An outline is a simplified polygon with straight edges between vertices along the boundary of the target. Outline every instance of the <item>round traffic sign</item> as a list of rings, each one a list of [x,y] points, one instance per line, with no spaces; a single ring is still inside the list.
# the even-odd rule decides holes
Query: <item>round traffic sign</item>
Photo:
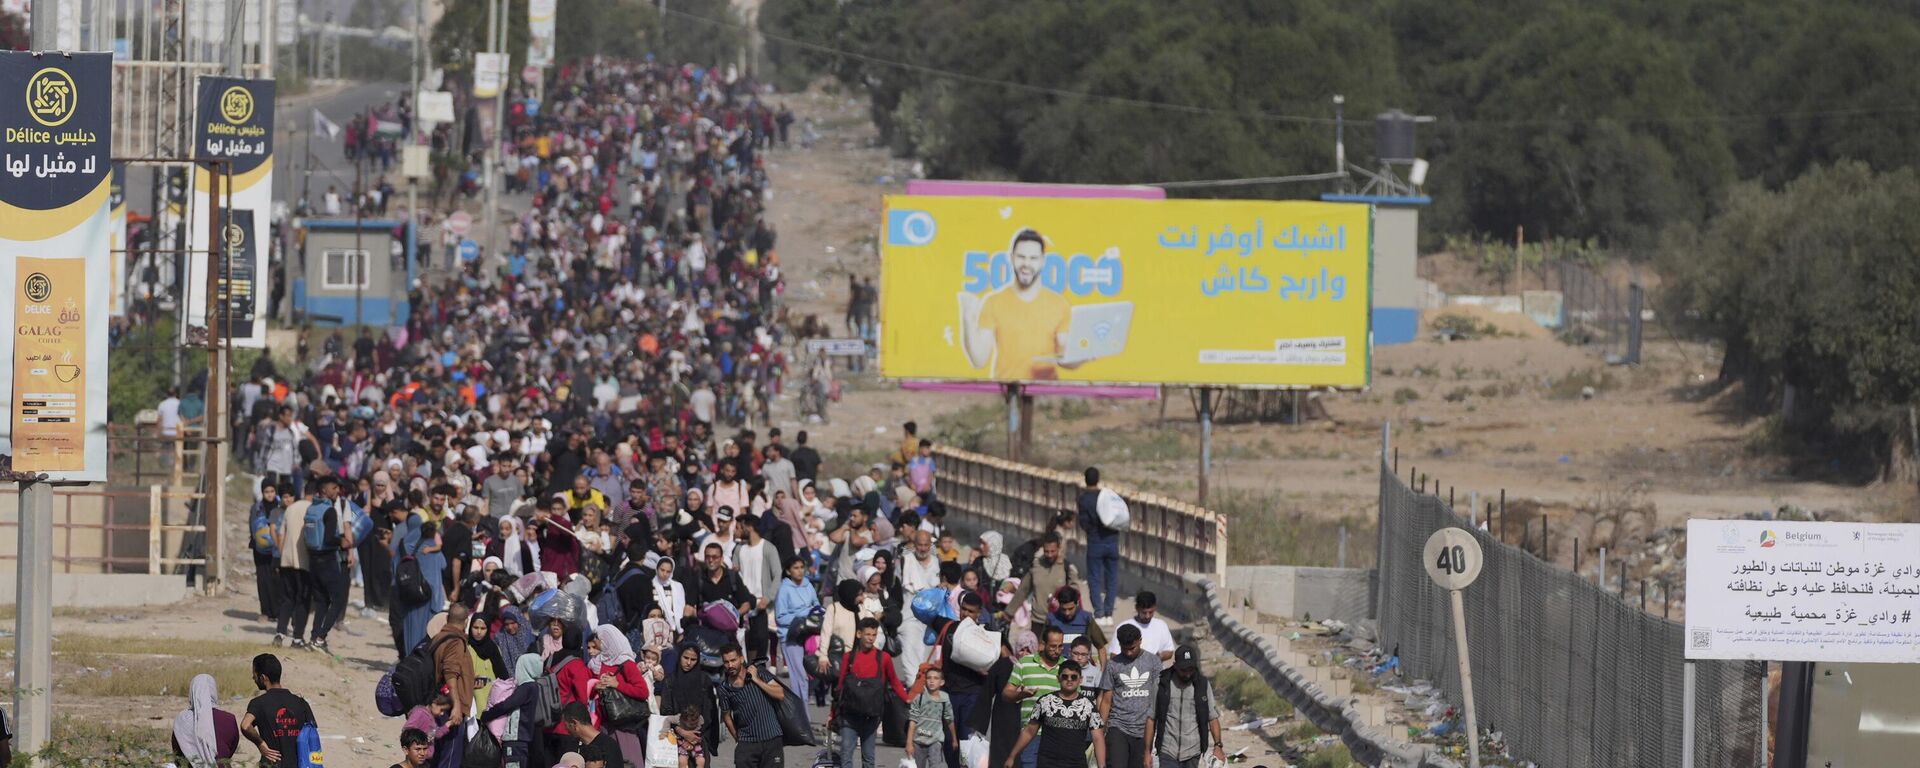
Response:
[[[523,67],[522,76],[524,82],[528,84],[535,84],[539,82],[542,73],[541,68],[535,65],[528,65]]]
[[[446,218],[445,225],[455,236],[465,237],[471,229],[473,221],[471,215],[464,211],[455,211]]]
[[[1437,585],[1449,590],[1461,590],[1472,584],[1480,574],[1483,564],[1482,549],[1473,535],[1465,529],[1449,527],[1437,530],[1428,539],[1423,550],[1423,562],[1427,572]]]
[[[458,255],[464,261],[472,261],[477,259],[480,254],[480,247],[478,243],[469,239],[463,239],[458,245]]]

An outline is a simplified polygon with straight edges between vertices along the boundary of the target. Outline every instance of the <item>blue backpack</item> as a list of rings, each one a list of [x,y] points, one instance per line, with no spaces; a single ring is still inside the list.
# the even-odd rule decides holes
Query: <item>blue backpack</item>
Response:
[[[322,743],[316,724],[309,722],[302,727],[298,735],[297,742],[297,760],[294,764],[301,768],[324,768],[324,761]]]
[[[264,507],[259,507],[252,516],[250,522],[250,541],[252,549],[255,553],[272,557],[278,557],[280,553],[277,546],[273,542],[273,527]]]
[[[310,550],[323,551],[336,550],[340,547],[337,539],[329,541],[325,536],[324,521],[325,514],[332,509],[332,503],[323,499],[314,499],[305,512],[302,536],[304,546]]]
[[[617,589],[630,578],[640,573],[639,568],[628,568],[613,580],[602,588],[595,605],[600,623],[622,627],[626,627],[624,611],[617,594]]]
[[[315,499],[306,511],[302,536],[305,546],[311,550],[338,550],[339,540],[324,541],[325,536],[323,522],[325,513],[332,508],[333,503],[322,499]],[[341,499],[342,513],[340,522],[341,526],[349,526],[355,543],[365,541],[373,526],[371,518],[348,501]]]

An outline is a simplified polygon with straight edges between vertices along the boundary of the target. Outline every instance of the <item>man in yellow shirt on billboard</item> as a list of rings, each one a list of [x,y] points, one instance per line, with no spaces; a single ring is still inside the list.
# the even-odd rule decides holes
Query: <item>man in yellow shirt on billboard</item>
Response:
[[[1040,274],[1045,261],[1046,242],[1042,235],[1033,229],[1022,229],[1015,234],[1007,252],[1015,281],[983,297],[962,296],[963,348],[975,369],[992,365],[990,377],[1002,380],[1057,380],[1059,360],[1071,322],[1072,308],[1059,293],[1040,285]]]

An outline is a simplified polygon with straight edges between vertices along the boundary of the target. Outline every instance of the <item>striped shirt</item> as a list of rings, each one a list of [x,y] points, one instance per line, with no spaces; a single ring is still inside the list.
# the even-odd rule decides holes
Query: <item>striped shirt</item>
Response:
[[[1022,723],[1031,720],[1037,703],[1040,697],[1060,690],[1058,659],[1049,665],[1039,654],[1035,653],[1021,658],[1015,665],[1009,679],[1010,684],[1030,691],[1031,695],[1020,701]]]

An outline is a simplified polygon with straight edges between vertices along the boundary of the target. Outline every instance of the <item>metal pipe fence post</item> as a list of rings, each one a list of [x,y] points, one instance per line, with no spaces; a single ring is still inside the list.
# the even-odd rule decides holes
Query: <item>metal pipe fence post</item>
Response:
[[[1339,529],[1338,551],[1337,560],[1338,567],[1343,569],[1347,567],[1347,545],[1348,531],[1346,526],[1342,525]]]

